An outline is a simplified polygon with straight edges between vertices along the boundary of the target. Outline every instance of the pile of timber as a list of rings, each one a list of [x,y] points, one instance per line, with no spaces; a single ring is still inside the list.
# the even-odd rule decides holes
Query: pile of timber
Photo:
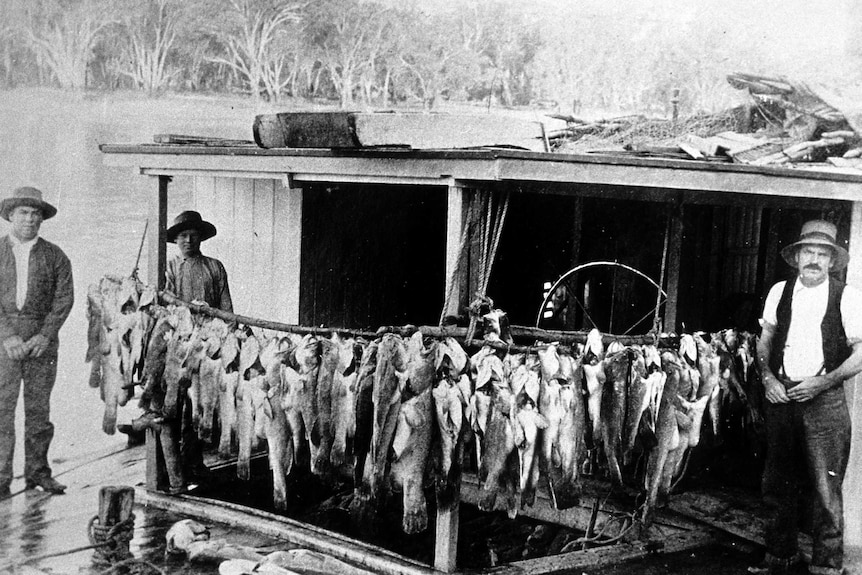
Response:
[[[587,152],[687,160],[742,163],[752,165],[792,166],[798,164],[824,164],[844,168],[862,168],[862,136],[841,111],[825,102],[806,85],[783,78],[737,73],[728,76],[728,82],[735,88],[748,91],[751,98],[748,104],[712,115],[700,114],[676,120],[647,118],[643,116],[624,116],[605,120],[589,121],[565,115],[551,116],[567,123],[566,128],[548,133],[550,144],[555,151],[567,153]],[[596,150],[611,145],[614,149]]]

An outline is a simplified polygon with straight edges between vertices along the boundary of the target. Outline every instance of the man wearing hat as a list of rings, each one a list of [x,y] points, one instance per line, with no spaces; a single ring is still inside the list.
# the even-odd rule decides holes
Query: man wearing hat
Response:
[[[229,312],[233,311],[226,270],[219,260],[202,255],[200,249],[200,244],[216,235],[217,231],[213,224],[202,219],[201,215],[195,211],[184,211],[176,217],[173,224],[167,231],[167,241],[177,245],[180,253],[168,262],[166,272],[166,290],[185,301],[205,302],[209,306]]]
[[[39,488],[54,494],[63,493],[66,487],[53,479],[47,455],[55,429],[49,418],[50,398],[57,374],[58,331],[70,313],[73,303],[73,281],[70,261],[61,249],[38,236],[42,221],[51,218],[57,213],[56,208],[43,200],[41,191],[31,187],[20,187],[0,203],[0,217],[11,223],[11,233],[0,239],[0,370],[0,499],[9,498],[15,441],[15,412],[22,381],[25,419],[25,466],[24,473],[27,489]]]
[[[202,255],[200,249],[200,244],[216,235],[217,231],[213,224],[203,219],[197,211],[184,211],[176,217],[173,224],[167,231],[167,242],[176,243],[180,253],[168,262],[166,273],[166,290],[173,293],[182,300],[189,302],[201,302],[226,312],[233,312],[226,270],[219,260]],[[181,435],[180,449],[186,477],[193,480],[203,478],[207,473],[202,456],[202,446],[192,426],[191,401],[185,400],[182,409],[182,420],[179,431]]]
[[[836,242],[837,230],[834,224],[818,220],[804,223],[799,241],[784,248],[781,256],[798,271],[794,279],[777,283],[771,289],[764,304],[757,358],[761,369],[766,400],[765,410],[767,450],[762,489],[767,515],[765,538],[767,552],[762,564],[748,568],[750,573],[787,573],[800,560],[796,536],[800,500],[812,506],[813,552],[809,572],[814,574],[837,575],[843,572],[843,513],[842,486],[850,450],[850,419],[842,383],[862,371],[862,294],[829,274],[845,269],[849,260],[848,252]],[[812,496],[802,499],[804,489],[812,489]]]

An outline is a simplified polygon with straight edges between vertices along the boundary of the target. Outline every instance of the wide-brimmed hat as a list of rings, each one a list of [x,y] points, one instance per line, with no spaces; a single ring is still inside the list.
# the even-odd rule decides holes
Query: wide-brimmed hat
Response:
[[[836,243],[837,235],[837,228],[835,224],[820,220],[812,220],[803,224],[799,240],[782,249],[781,254],[785,261],[792,266],[796,266],[795,256],[799,247],[803,245],[817,245],[830,247],[833,251],[833,263],[832,270],[837,271],[844,269],[849,261],[849,254],[846,249]]]
[[[201,242],[215,236],[217,232],[216,228],[213,224],[202,219],[201,215],[196,211],[189,211],[184,211],[175,218],[173,224],[166,232],[166,238],[168,242],[174,243],[178,234],[186,230],[193,229],[199,230]]]
[[[57,212],[56,208],[42,199],[42,192],[34,187],[19,187],[12,192],[11,196],[4,198],[0,204],[0,217],[8,221],[13,210],[18,207],[23,206],[28,206],[41,209],[44,219],[52,218]]]

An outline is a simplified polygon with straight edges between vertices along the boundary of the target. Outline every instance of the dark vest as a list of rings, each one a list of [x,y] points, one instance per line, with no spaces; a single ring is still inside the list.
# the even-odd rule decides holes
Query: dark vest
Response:
[[[835,279],[830,277],[827,307],[821,325],[825,373],[831,372],[843,363],[851,354],[852,349],[847,345],[847,339],[843,326],[840,305],[845,284]],[[777,328],[773,338],[772,352],[770,359],[770,367],[773,373],[778,375],[783,365],[784,351],[792,313],[791,301],[796,280],[788,280],[782,294],[777,307]]]

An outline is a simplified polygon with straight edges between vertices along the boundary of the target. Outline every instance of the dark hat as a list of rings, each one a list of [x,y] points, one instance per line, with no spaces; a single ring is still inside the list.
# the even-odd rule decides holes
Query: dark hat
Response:
[[[846,249],[836,243],[837,235],[837,227],[832,223],[820,220],[812,220],[803,224],[799,240],[782,249],[781,254],[785,261],[792,266],[796,266],[795,256],[798,248],[803,245],[818,245],[831,247],[833,251],[833,263],[832,270],[837,271],[844,269],[849,261],[849,254]]]
[[[4,198],[0,204],[0,217],[9,221],[11,212],[16,208],[20,206],[28,206],[41,209],[44,219],[52,218],[57,212],[56,208],[42,199],[42,192],[36,188],[30,187],[20,187],[15,189],[10,197]]]
[[[215,236],[217,232],[216,228],[213,224],[202,219],[201,215],[196,211],[184,211],[175,218],[172,226],[166,230],[167,241],[174,244],[178,234],[186,230],[193,229],[199,230],[202,242]]]

